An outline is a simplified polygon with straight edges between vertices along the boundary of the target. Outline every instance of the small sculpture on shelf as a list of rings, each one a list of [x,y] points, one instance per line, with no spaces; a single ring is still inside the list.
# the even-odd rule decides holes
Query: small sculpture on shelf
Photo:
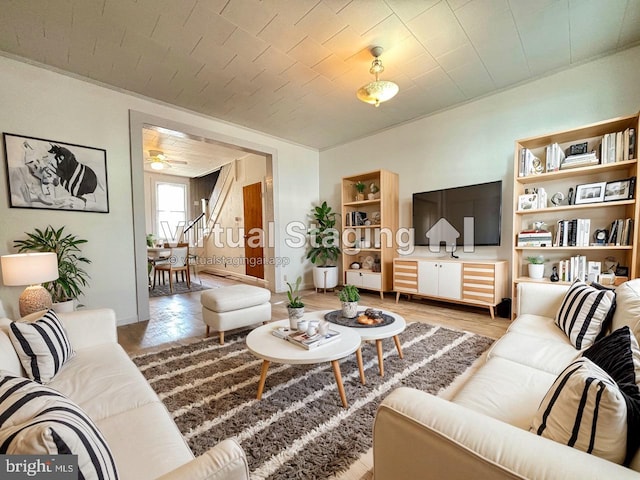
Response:
[[[379,193],[380,189],[379,188],[375,182],[372,182],[369,187],[370,191],[368,195],[368,199],[371,200],[375,200],[373,199],[379,198]]]
[[[559,278],[557,266],[553,266],[552,269],[552,273],[550,277],[550,281],[553,282],[558,282],[559,280]]]

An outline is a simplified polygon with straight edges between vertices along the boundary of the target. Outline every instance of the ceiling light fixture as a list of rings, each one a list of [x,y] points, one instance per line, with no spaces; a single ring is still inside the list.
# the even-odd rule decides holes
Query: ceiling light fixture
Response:
[[[390,100],[398,93],[399,89],[398,85],[392,82],[388,81],[379,80],[379,75],[385,70],[379,57],[382,54],[383,48],[379,46],[371,48],[371,54],[375,57],[369,72],[375,76],[375,81],[369,83],[359,88],[356,94],[358,99],[362,101],[378,107],[380,103]]]
[[[162,170],[164,167],[164,161],[166,157],[162,151],[156,150],[149,150],[150,160],[150,165],[151,169],[156,170]]]

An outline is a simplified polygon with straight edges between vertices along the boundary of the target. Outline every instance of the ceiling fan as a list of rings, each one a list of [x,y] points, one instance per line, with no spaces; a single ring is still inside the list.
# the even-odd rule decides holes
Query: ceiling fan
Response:
[[[150,166],[154,170],[161,170],[166,167],[171,168],[171,164],[180,164],[187,165],[187,161],[173,160],[169,160],[166,156],[162,151],[158,150],[148,150],[149,157],[146,161]]]

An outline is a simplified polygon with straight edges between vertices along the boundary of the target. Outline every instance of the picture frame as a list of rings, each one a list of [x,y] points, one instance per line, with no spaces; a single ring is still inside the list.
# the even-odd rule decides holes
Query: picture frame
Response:
[[[603,202],[604,201],[606,182],[599,182],[595,183],[578,185],[576,189],[574,204],[583,204]]]
[[[538,194],[533,193],[531,194],[523,194],[518,197],[518,211],[538,209]]]
[[[7,190],[9,197],[9,207],[14,208],[24,208],[103,213],[109,213],[108,190],[106,160],[106,150],[98,148],[4,132],[3,138],[6,168]]]
[[[604,202],[632,199],[634,197],[635,183],[635,177],[632,177],[622,180],[607,182],[605,190]]]

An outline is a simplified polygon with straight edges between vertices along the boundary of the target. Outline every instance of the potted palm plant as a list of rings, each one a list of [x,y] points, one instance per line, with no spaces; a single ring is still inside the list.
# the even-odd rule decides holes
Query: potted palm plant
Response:
[[[339,298],[342,303],[342,316],[346,318],[355,318],[357,315],[358,303],[360,296],[357,287],[353,285],[349,284],[345,284],[343,288],[339,293]]]
[[[59,279],[42,284],[50,292],[54,306],[55,311],[68,311],[74,309],[74,302],[83,292],[83,288],[88,285],[89,274],[83,269],[83,265],[92,262],[81,254],[80,245],[87,243],[86,239],[81,239],[74,235],[64,233],[64,226],[56,230],[52,226],[48,226],[44,231],[37,228],[31,233],[25,232],[28,238],[24,240],[15,240],[14,245],[20,253],[29,251],[34,252],[53,252],[57,253]]]
[[[304,314],[304,305],[299,294],[299,289],[301,281],[301,277],[298,277],[294,285],[288,282],[287,281],[288,289],[287,295],[288,297],[287,309],[290,323],[290,328],[294,330],[297,329],[297,322]]]
[[[338,246],[339,242],[339,234],[335,227],[336,223],[336,214],[325,200],[321,205],[313,208],[311,214],[314,221],[314,227],[309,230],[309,242],[311,247],[306,256],[314,265],[313,275],[315,288],[331,289],[336,287],[338,283],[338,268],[334,263],[338,258],[340,251]]]
[[[364,200],[364,192],[366,188],[366,185],[361,181],[359,181],[354,184],[354,186],[357,192],[356,195],[356,201],[360,201]]]

